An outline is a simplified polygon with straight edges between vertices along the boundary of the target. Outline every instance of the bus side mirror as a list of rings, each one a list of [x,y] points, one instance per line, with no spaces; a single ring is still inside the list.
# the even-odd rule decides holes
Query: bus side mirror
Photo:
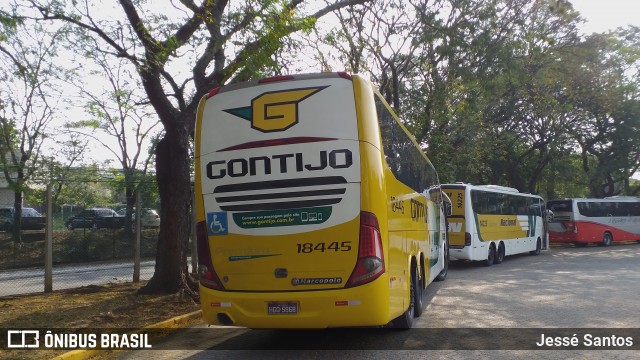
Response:
[[[545,218],[546,222],[551,222],[553,219],[554,215],[552,211],[550,210],[545,210]]]

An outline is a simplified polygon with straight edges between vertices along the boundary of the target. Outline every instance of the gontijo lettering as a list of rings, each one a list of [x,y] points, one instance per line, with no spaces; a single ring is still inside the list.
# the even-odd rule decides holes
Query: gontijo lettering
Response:
[[[353,159],[352,152],[347,149],[337,149],[330,151],[319,151],[319,157],[313,161],[309,161],[303,158],[303,153],[295,153],[272,155],[271,157],[263,156],[259,156],[246,158],[239,158],[226,161],[225,160],[211,161],[206,166],[206,174],[209,179],[220,179],[226,176],[235,177],[262,175],[266,175],[271,174],[274,169],[282,174],[295,171],[296,172],[325,170],[328,165],[330,168],[337,169],[350,168],[353,164]]]

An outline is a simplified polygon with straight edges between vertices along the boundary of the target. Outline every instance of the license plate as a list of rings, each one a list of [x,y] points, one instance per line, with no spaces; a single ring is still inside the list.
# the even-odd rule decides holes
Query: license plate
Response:
[[[298,313],[299,307],[298,302],[267,302],[267,311],[268,315],[277,315],[296,314]]]

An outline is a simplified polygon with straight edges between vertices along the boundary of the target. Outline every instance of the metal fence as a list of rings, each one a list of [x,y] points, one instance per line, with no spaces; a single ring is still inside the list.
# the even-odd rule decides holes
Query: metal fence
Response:
[[[14,206],[13,202],[6,201],[0,202],[0,297],[5,296],[32,293],[116,282],[125,282],[147,280],[153,275],[160,222],[164,220],[136,223],[136,219],[144,220],[144,215],[140,217],[140,206],[136,206],[130,232],[120,225],[105,226],[82,222],[88,219],[81,216],[85,207],[63,207],[53,210],[49,194],[41,207],[25,204],[24,208],[32,209],[41,214],[46,220],[42,228],[30,224],[31,219],[23,218],[23,228],[20,232],[21,242],[16,241],[13,232],[12,220],[7,215]],[[34,214],[32,210],[23,210],[23,214]],[[68,226],[75,219],[75,225]],[[141,204],[139,194],[137,203]],[[120,222],[125,218],[118,217]],[[47,258],[49,248],[50,259]]]

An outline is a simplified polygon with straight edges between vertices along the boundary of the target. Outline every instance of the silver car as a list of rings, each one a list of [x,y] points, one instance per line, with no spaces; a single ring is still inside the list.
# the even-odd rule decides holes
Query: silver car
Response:
[[[141,227],[160,227],[160,217],[156,210],[152,209],[144,208],[141,211]],[[123,208],[117,211],[118,215],[122,216],[126,216],[126,208]],[[135,207],[132,214],[132,224],[135,220]]]

